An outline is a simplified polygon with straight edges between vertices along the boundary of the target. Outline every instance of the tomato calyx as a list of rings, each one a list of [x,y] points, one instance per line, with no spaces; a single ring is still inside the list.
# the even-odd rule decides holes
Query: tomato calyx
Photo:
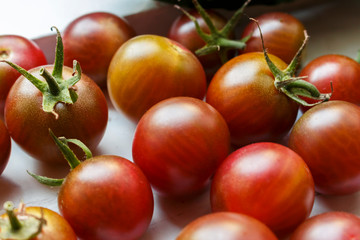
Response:
[[[246,46],[246,42],[250,37],[250,35],[243,38],[239,40],[234,40],[230,39],[231,32],[233,31],[240,19],[242,15],[244,10],[251,1],[252,0],[247,0],[234,14],[222,29],[217,29],[214,24],[206,10],[201,6],[197,0],[193,0],[193,4],[207,25],[210,31],[210,34],[205,33],[201,28],[196,18],[184,9],[177,5],[174,6],[183,12],[190,20],[194,22],[196,30],[199,35],[205,42],[205,46],[195,51],[196,55],[200,56],[218,52],[220,58],[223,63],[228,62],[228,57],[227,52],[231,49],[244,49]]]
[[[45,83],[18,65],[6,60],[0,60],[0,62],[5,62],[16,70],[31,82],[43,95],[43,101],[42,106],[44,111],[52,113],[57,120],[58,114],[54,110],[55,105],[59,102],[62,102],[67,104],[71,104],[75,103],[78,97],[74,86],[81,78],[82,73],[80,65],[75,59],[73,65],[73,76],[67,80],[63,79],[62,74],[64,64],[63,45],[61,35],[59,31],[56,27],[52,27],[51,30],[56,29],[57,35],[57,39],[55,59],[54,66],[52,73],[48,72],[44,66],[40,70],[40,75],[45,79]]]
[[[43,225],[46,224],[45,218],[41,217],[40,218],[25,212],[25,207],[23,203],[20,203],[19,209],[17,213],[14,212],[14,207],[12,201],[8,201],[4,203],[4,208],[8,217],[7,219],[0,219],[0,239],[9,240],[27,240],[32,239],[38,235],[42,230]]]
[[[332,94],[333,93],[320,93],[318,89],[312,84],[302,79],[307,77],[305,76],[299,77],[295,76],[295,73],[299,64],[303,51],[308,41],[309,37],[305,29],[304,34],[304,40],[301,46],[298,50],[296,54],[286,69],[280,70],[271,60],[266,50],[261,29],[256,19],[251,18],[257,25],[259,30],[265,59],[270,70],[275,78],[274,84],[277,89],[282,92],[286,95],[291,99],[301,105],[310,107],[321,103],[329,100]],[[315,103],[309,103],[300,97],[305,97],[317,100]],[[331,88],[332,90],[332,83]]]
[[[54,133],[49,128],[49,133],[52,138],[62,153],[64,157],[67,161],[69,165],[71,170],[75,168],[79,165],[81,164],[81,162],[70,148],[67,143],[71,143],[76,145],[81,148],[84,152],[86,156],[86,159],[92,158],[92,154],[89,148],[83,143],[80,140],[76,139],[68,139],[64,137],[56,137]],[[40,183],[49,186],[61,186],[66,178],[52,178],[35,174],[29,171],[26,172]]]

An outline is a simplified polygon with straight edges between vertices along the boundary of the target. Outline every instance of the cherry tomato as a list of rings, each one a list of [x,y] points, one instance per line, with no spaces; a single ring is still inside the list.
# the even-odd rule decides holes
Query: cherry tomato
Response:
[[[296,123],[290,134],[289,141],[289,147],[299,154],[305,161],[309,167],[314,178],[316,191],[323,194],[346,194],[353,193],[360,190],[360,166],[358,163],[358,157],[360,154],[360,141],[359,137],[360,131],[360,107],[352,103],[338,100],[326,102],[307,110]]]
[[[206,103],[198,99],[187,97],[174,97],[160,102],[148,110],[141,119],[138,124],[134,135],[132,152],[134,161],[143,171],[152,185],[159,193],[170,196],[183,196],[195,193],[202,189],[209,183],[209,179],[213,174],[221,162],[228,155],[230,146],[230,140],[229,131],[225,121],[219,113],[212,107]]]
[[[7,165],[10,156],[11,150],[11,141],[10,136],[6,127],[4,123],[0,119],[0,175],[1,175]]]
[[[211,207],[214,212],[225,211],[235,212],[245,214],[254,217],[267,225],[274,233],[280,237],[285,236],[290,233],[303,221],[309,216],[313,206],[314,200],[314,183],[308,167],[300,156],[285,146],[275,143],[260,142],[248,145],[235,151],[225,159],[216,172],[211,187]]]
[[[204,70],[201,64],[194,54],[178,43],[167,38],[153,35],[140,35],[129,40],[120,47],[114,56],[109,67],[108,78],[108,88],[111,101],[117,109],[121,111],[128,117],[134,121],[137,122],[141,117],[151,106],[164,99],[177,96],[186,96],[195,97],[201,99],[204,97],[207,85]]]
[[[15,217],[21,223],[20,228],[13,232],[25,232],[26,236],[32,236],[29,240],[77,240],[77,237],[69,224],[62,216],[55,212],[47,208],[42,207],[38,206],[31,206],[27,207],[23,206],[15,210],[11,210]],[[3,234],[10,233],[12,228],[6,229],[2,224],[3,228],[0,227],[0,238],[4,240],[11,239],[21,239],[19,238],[12,238],[11,235],[5,238]],[[0,218],[4,223],[8,222],[9,216],[6,212],[5,214],[1,215]],[[29,224],[25,224],[26,221]]]
[[[265,46],[270,54],[273,54],[289,64],[293,57],[300,47],[304,39],[304,26],[298,19],[291,15],[283,12],[268,12],[256,18],[263,33]],[[251,38],[246,43],[246,47],[243,52],[253,52],[262,51],[262,44],[259,30],[255,22],[251,21],[245,28],[241,37],[245,37],[251,34]]]
[[[194,22],[185,14],[181,14],[179,17],[174,20],[167,35],[169,38],[180,43],[193,52],[201,48],[205,45],[205,41],[200,37],[196,30]],[[210,78],[222,64],[220,57],[216,52],[211,54],[203,55],[198,57],[209,77]],[[222,29],[226,25],[227,21],[225,17],[218,13],[210,10],[206,10],[214,25],[218,29]],[[187,12],[192,15],[198,22],[201,29],[206,33],[210,33],[209,29],[207,25],[197,10],[193,9]],[[234,33],[232,33],[232,37],[234,37]]]
[[[262,141],[279,141],[282,137],[288,133],[295,121],[298,111],[298,105],[284,94],[275,88],[274,83],[274,77],[267,65],[263,53],[257,52],[243,54],[232,59],[226,63],[219,69],[210,83],[207,92],[206,101],[221,113],[229,127],[233,145],[242,146],[251,143]],[[288,66],[282,60],[270,54],[270,58],[279,69],[284,69]]]
[[[317,215],[307,220],[300,225],[293,234],[289,240],[317,240],[321,239],[332,240],[341,240],[360,239],[360,218],[356,215],[344,212],[329,212]]]
[[[78,139],[84,142],[89,148],[94,149],[99,143],[103,136],[107,125],[108,115],[108,109],[106,99],[100,88],[89,78],[83,74],[80,81],[74,86],[79,97],[74,104],[67,104],[60,102],[55,105],[54,111],[58,114],[57,118],[51,113],[44,111],[42,105],[43,95],[29,80],[22,76],[18,79],[11,89],[6,101],[5,112],[5,121],[11,138],[25,151],[37,160],[54,163],[64,163],[63,157],[57,149],[49,135],[48,130],[50,128],[58,135],[66,136]],[[72,68],[64,67],[63,72],[64,79],[71,78],[73,73]],[[28,71],[39,79],[43,79],[39,74],[41,67],[37,67]],[[54,69],[52,65],[44,67],[50,72]]]
[[[220,240],[224,239],[229,240],[247,240],[251,239],[264,240],[277,240],[277,238],[267,226],[261,222],[251,217],[246,215],[228,212],[221,212],[217,213],[213,213],[205,215],[195,220],[190,223],[181,231],[176,240]]]
[[[103,240],[129,240],[138,239],[145,232],[149,225],[152,217],[154,205],[152,191],[149,183],[142,171],[133,163],[126,159],[116,156],[107,156],[98,156],[88,159],[73,169],[65,179],[58,196],[58,204],[61,213],[73,228],[76,233],[81,239]]]
[[[327,54],[319,57],[309,62],[300,72],[299,76],[306,76],[305,80],[311,83],[317,87],[320,92],[332,92],[331,100],[342,100],[351,102],[360,106],[360,91],[357,86],[360,84],[360,64],[354,60],[346,56],[335,54]],[[304,112],[309,108],[301,107]],[[312,99],[308,99],[308,102],[312,102]]]
[[[95,81],[99,86],[104,87],[106,86],[107,71],[112,57],[120,46],[129,39],[135,36],[135,32],[131,26],[122,18],[113,14],[104,12],[92,12],[75,19],[65,28],[63,36],[64,46],[64,64],[67,66],[72,67],[73,61],[75,59],[80,62],[83,72]]]
[[[22,66],[24,69],[28,70],[38,66],[47,64],[47,61],[43,52],[37,44],[33,41],[24,37],[16,35],[0,35],[0,60],[7,60],[15,63]],[[17,71],[5,63],[0,63],[0,115],[3,119],[5,101],[8,93],[11,87],[15,81],[20,75]]]

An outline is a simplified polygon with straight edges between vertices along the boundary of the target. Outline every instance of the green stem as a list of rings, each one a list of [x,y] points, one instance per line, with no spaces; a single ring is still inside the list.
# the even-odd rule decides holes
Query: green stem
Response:
[[[27,173],[35,179],[40,183],[49,186],[61,186],[63,183],[65,179],[64,178],[60,179],[51,178],[43,176],[38,175],[31,172],[27,170]]]
[[[54,67],[52,74],[55,79],[62,79],[62,74],[64,62],[63,45],[63,44],[60,32],[59,31],[54,25],[52,28],[51,26],[51,30],[55,29],[57,33],[56,54],[55,52],[55,56]]]
[[[18,231],[22,226],[20,222],[16,216],[14,212],[14,207],[12,202],[8,201],[6,202],[5,202],[3,207],[4,207],[9,218],[9,221],[11,225],[11,229],[14,231]]]
[[[224,35],[227,36],[234,30],[242,15],[245,9],[251,1],[252,0],[247,0],[242,6],[242,7],[237,10],[230,19],[220,32]]]
[[[207,13],[205,9],[201,6],[197,0],[193,0],[193,3],[195,7],[199,13],[200,14],[207,25],[209,29],[211,34],[217,34],[218,32],[217,28],[215,26],[212,21],[210,17]]]
[[[53,76],[43,67],[40,70],[40,75],[45,79],[48,84],[49,90],[52,95],[56,96],[60,94],[61,90],[59,85]]]

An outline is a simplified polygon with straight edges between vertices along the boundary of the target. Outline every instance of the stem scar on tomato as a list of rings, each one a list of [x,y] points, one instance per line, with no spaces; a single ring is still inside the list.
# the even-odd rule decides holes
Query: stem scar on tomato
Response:
[[[8,64],[16,70],[31,82],[43,95],[43,101],[42,106],[44,111],[52,113],[57,120],[59,116],[54,110],[55,105],[59,102],[62,102],[68,104],[74,104],[76,101],[78,96],[73,86],[81,79],[82,71],[79,63],[74,59],[73,66],[73,76],[68,79],[63,79],[62,74],[64,64],[63,45],[61,35],[58,29],[54,25],[51,30],[55,29],[57,33],[56,53],[55,56],[54,68],[51,75],[43,66],[40,71],[40,75],[45,79],[45,82],[40,80],[24,69],[16,64],[6,60],[0,60],[0,61]]]
[[[230,39],[230,35],[233,31],[240,19],[244,11],[244,10],[251,1],[252,0],[247,0],[234,14],[222,29],[217,29],[214,24],[206,10],[201,6],[197,0],[193,0],[193,4],[207,25],[210,31],[210,34],[205,33],[201,28],[199,23],[196,18],[184,9],[178,5],[175,5],[175,7],[183,12],[190,20],[194,22],[198,35],[204,40],[206,44],[201,48],[195,51],[196,55],[200,56],[218,52],[220,58],[223,63],[228,62],[228,56],[227,52],[231,49],[244,49],[246,46],[246,42],[250,37],[251,35],[247,36],[242,39],[238,40],[234,40]]]
[[[304,32],[305,37],[303,43],[290,63],[287,68],[283,71],[276,67],[269,57],[265,46],[263,37],[261,29],[257,20],[251,17],[250,20],[254,21],[258,27],[261,39],[262,45],[263,50],[265,58],[270,70],[275,78],[274,84],[277,89],[282,92],[291,99],[300,104],[304,106],[313,106],[329,100],[331,97],[332,93],[320,93],[318,89],[312,84],[304,80],[305,76],[298,77],[294,76],[298,66],[303,51],[308,41],[309,37],[306,30]],[[302,99],[301,96],[317,100],[317,102],[313,103],[309,103]],[[332,90],[332,84],[331,87]]]

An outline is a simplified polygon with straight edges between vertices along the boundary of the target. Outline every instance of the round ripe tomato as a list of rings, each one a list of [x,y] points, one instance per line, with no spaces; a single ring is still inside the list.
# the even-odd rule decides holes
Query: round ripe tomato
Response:
[[[194,22],[185,14],[181,14],[178,18],[176,18],[172,24],[168,33],[168,37],[173,40],[178,42],[183,45],[194,53],[197,50],[201,48],[206,44],[204,40],[200,37],[196,30]],[[208,75],[212,76],[215,72],[222,64],[220,57],[216,52],[211,54],[203,55],[198,57]],[[214,25],[218,29],[222,29],[226,25],[227,21],[225,17],[214,11],[208,10],[207,9],[207,13],[211,19]],[[200,15],[197,10],[193,9],[187,12],[194,17],[198,22],[201,29],[206,33],[210,33],[208,26]]]
[[[304,39],[304,25],[292,15],[282,12],[268,12],[256,18],[263,34],[265,46],[270,54],[273,54],[289,64],[293,57],[300,47]],[[253,52],[262,51],[262,46],[260,34],[257,24],[252,20],[245,28],[241,37],[245,37],[251,34],[251,38],[246,42],[246,46],[243,52]]]
[[[222,116],[212,107],[206,103],[198,99],[187,97],[174,97],[160,102],[148,110],[144,115],[139,122],[134,135],[132,152],[134,161],[143,171],[152,185],[159,193],[170,196],[183,196],[195,193],[204,188],[220,163],[225,159],[229,152],[230,144],[229,130]]]
[[[4,123],[0,119],[0,175],[1,175],[7,165],[10,156],[11,148],[11,141],[10,136],[6,127]]]
[[[5,107],[5,121],[11,138],[26,152],[36,159],[45,162],[60,163],[64,162],[63,157],[49,135],[48,128],[52,129],[57,135],[65,136],[78,139],[84,142],[89,148],[94,149],[99,143],[103,136],[107,125],[108,115],[108,110],[106,98],[100,89],[93,80],[82,74],[81,80],[74,85],[73,87],[78,95],[77,101],[73,104],[67,104],[59,101],[55,106],[54,111],[58,114],[58,118],[49,112],[45,112],[42,105],[43,95],[29,80],[22,76],[15,82],[8,95]],[[72,77],[73,69],[64,66],[62,75],[64,79],[68,79]],[[30,70],[29,72],[39,79],[44,81],[39,74],[41,67],[37,67]],[[44,66],[51,73],[53,69],[53,65]],[[80,149],[77,153],[82,153]]]
[[[255,142],[264,141],[277,141],[287,134],[296,119],[298,111],[298,104],[293,101],[274,87],[274,77],[267,65],[263,53],[257,52],[243,54],[232,59],[223,65],[217,72],[209,85],[206,97],[206,101],[221,113],[229,127],[233,144],[240,146]],[[279,69],[284,69],[288,66],[282,60],[270,54],[270,58]]]
[[[120,47],[114,56],[111,62],[108,73],[108,85],[109,95],[112,103],[127,116],[131,119],[137,122],[141,117],[151,106],[164,99],[177,96],[186,96],[195,97],[201,99],[204,97],[207,85],[204,70],[201,64],[194,54],[176,42],[164,37],[152,35],[140,35],[129,40]]]
[[[98,156],[88,159],[73,169],[65,179],[60,189],[58,197],[58,204],[61,213],[74,229],[79,238],[83,239],[102,240],[130,240],[139,239],[149,226],[152,217],[154,204],[152,191],[149,183],[142,171],[133,163],[126,159],[116,156],[108,156]]]
[[[248,145],[237,150],[228,156],[220,166],[216,172],[211,187],[211,207],[214,212],[225,211],[235,212],[245,214],[253,217],[264,223],[276,234],[280,237],[287,235],[309,216],[313,206],[314,200],[314,183],[309,170],[302,158],[290,149],[280,144],[262,142]]]
[[[332,54],[324,55],[317,58],[308,63],[300,72],[299,76],[306,76],[308,77],[303,79],[315,85],[320,92],[329,92],[333,91],[331,96],[331,100],[342,100],[354,103],[355,104],[360,105],[360,91],[358,87],[360,83],[360,64],[353,59],[342,55]],[[306,107],[300,107],[305,112],[308,108]],[[308,102],[312,103],[312,99],[308,99]]]
[[[321,239],[332,240],[341,240],[360,239],[360,218],[356,215],[344,212],[329,212],[317,215],[307,220],[300,225],[293,234],[289,240],[317,240]]]
[[[38,66],[47,64],[47,61],[43,52],[37,44],[31,40],[17,35],[0,35],[0,60],[7,60],[15,63],[21,66],[27,70]],[[20,75],[17,71],[5,63],[0,63],[0,116],[3,117],[4,107],[6,98],[9,91],[11,87],[15,81]]]
[[[360,153],[360,107],[352,103],[336,100],[325,102],[306,111],[295,124],[290,134],[289,141],[289,147],[299,154],[308,165],[314,178],[316,189],[319,193],[326,194],[346,194],[353,193],[360,190],[360,166],[358,161]]]
[[[29,239],[34,240],[77,240],[77,237],[69,224],[62,216],[55,212],[47,208],[36,206],[32,206],[26,207],[24,206],[14,211],[13,212],[18,220],[22,223],[22,227],[16,231],[28,232],[26,236],[34,236]],[[9,233],[8,229],[3,228],[2,229],[0,225],[0,238],[5,240],[8,239],[21,239],[19,238],[13,238],[9,236],[5,238],[1,238],[4,236],[3,234]],[[8,222],[9,218],[7,213],[6,213],[2,215],[1,214],[0,218],[4,223]],[[23,223],[25,222],[30,222],[30,226]]]
[[[74,20],[65,28],[63,36],[64,46],[64,64],[67,66],[72,67],[73,61],[75,59],[80,62],[83,72],[95,81],[100,87],[105,87],[108,68],[112,57],[121,45],[130,38],[135,36],[135,32],[131,26],[122,18],[110,13],[102,12],[94,12],[82,16]]]
[[[261,222],[251,217],[246,215],[228,212],[221,212],[217,213],[213,213],[205,215],[195,220],[190,223],[181,231],[176,240],[224,240],[222,239],[231,240],[247,240],[251,239],[262,240],[277,240],[277,238],[268,227]]]

